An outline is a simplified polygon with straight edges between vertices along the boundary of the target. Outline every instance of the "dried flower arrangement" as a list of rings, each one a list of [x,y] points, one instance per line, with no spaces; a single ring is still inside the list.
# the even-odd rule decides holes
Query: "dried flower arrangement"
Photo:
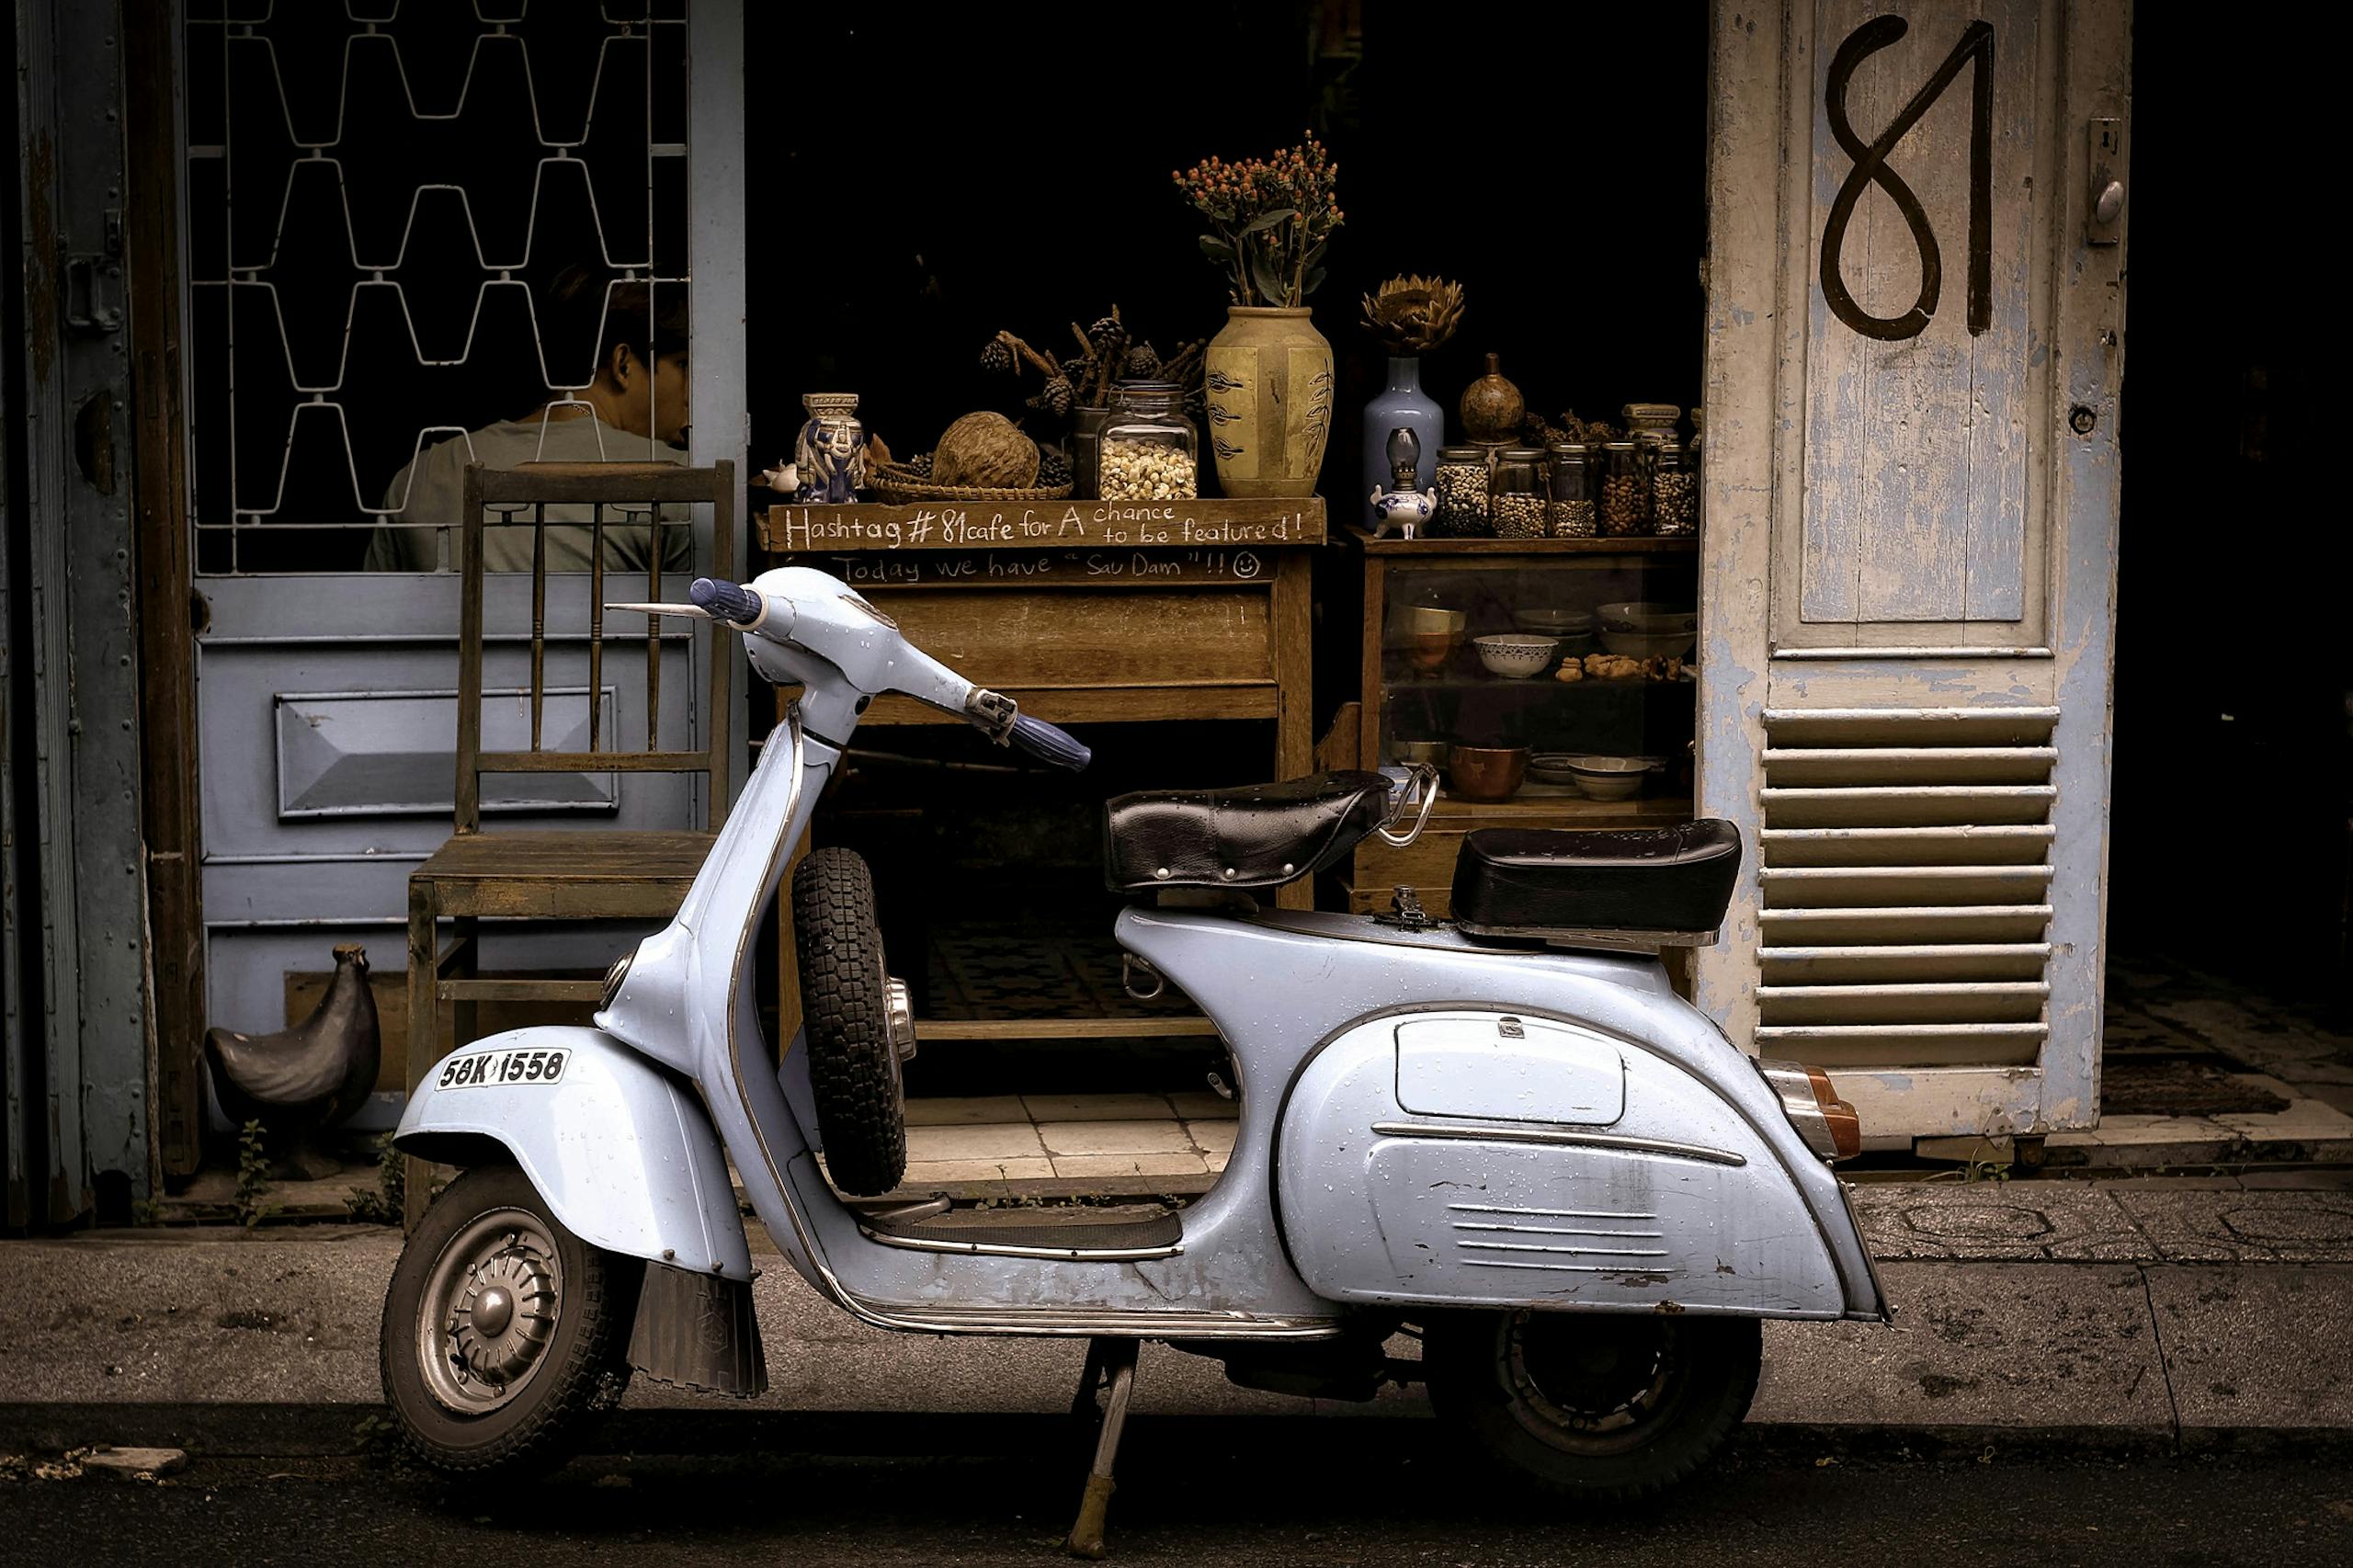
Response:
[[[1170,381],[1187,390],[1188,397],[1199,388],[1205,339],[1191,341],[1165,358],[1150,341],[1135,337],[1116,306],[1084,330],[1074,322],[1069,324],[1077,352],[1057,361],[1007,330],[999,330],[983,347],[980,358],[983,369],[1017,375],[1023,368],[1034,369],[1044,379],[1040,391],[1026,399],[1029,406],[1065,419],[1073,408],[1108,406],[1111,384],[1123,380]]]
[[[1620,429],[1606,421],[1598,420],[1588,421],[1579,418],[1572,409],[1562,413],[1558,425],[1548,421],[1542,415],[1531,411],[1526,415],[1522,437],[1528,445],[1540,447],[1565,442],[1575,442],[1597,448],[1605,441],[1620,438]]]
[[[1374,294],[1363,296],[1364,325],[1392,356],[1427,355],[1452,339],[1461,323],[1464,307],[1463,287],[1439,278],[1404,274],[1381,284]]]
[[[1171,177],[1197,210],[1209,220],[1212,232],[1200,237],[1202,252],[1228,273],[1232,303],[1244,306],[1300,307],[1324,279],[1323,259],[1331,232],[1345,222],[1336,198],[1338,167],[1310,132],[1301,144],[1267,157],[1232,165],[1213,156]]]

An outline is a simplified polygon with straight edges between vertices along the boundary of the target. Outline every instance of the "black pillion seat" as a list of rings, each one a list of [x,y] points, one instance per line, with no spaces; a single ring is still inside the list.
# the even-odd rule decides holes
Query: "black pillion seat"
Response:
[[[1710,941],[1723,919],[1741,861],[1741,837],[1736,825],[1720,819],[1702,820],[1649,830],[1478,829],[1466,835],[1451,888],[1452,916],[1459,928],[1471,935],[1539,939],[1568,933],[1672,935],[1688,942]]]
[[[1129,894],[1172,887],[1257,889],[1276,886],[1331,868],[1387,819],[1392,805],[1390,781],[1377,771],[1350,770],[1322,773],[1282,783],[1210,790],[1146,790],[1108,801],[1105,813],[1105,879],[1114,892]]]

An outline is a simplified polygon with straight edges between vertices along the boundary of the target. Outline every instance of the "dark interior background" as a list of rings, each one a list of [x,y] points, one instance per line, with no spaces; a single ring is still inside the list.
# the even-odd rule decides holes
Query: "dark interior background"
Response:
[[[2179,960],[2347,1012],[2348,819],[2353,819],[2353,625],[2345,604],[2353,553],[2343,497],[2320,483],[2333,446],[2335,356],[2322,327],[2335,285],[2290,262],[2313,188],[2294,149],[2334,144],[2323,56],[2290,28],[2253,23],[2220,28],[2180,7],[2140,6],[2134,42],[2130,255],[2109,913],[2111,951]]]

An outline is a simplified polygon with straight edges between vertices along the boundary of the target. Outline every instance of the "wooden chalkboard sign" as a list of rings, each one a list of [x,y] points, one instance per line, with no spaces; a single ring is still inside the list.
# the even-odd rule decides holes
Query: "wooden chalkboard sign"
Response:
[[[1259,551],[1321,543],[1325,536],[1324,506],[1320,497],[1277,500],[1217,499],[1146,502],[1075,501],[933,503],[913,506],[775,506],[759,517],[761,546],[775,553],[797,555],[936,551],[1069,550],[1214,550]]]
[[[1021,586],[1110,588],[1215,584],[1244,585],[1269,580],[1278,563],[1272,553],[1251,550],[1146,551],[1107,547],[1097,549],[890,551],[853,553],[835,550],[805,551],[790,557],[790,564],[813,566],[859,589]]]

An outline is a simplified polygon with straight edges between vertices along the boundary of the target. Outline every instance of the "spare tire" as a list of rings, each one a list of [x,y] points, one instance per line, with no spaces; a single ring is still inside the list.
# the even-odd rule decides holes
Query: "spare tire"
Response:
[[[819,1133],[828,1174],[836,1189],[853,1196],[876,1196],[894,1188],[904,1177],[906,1151],[901,1060],[891,1028],[889,983],[870,876],[862,858],[844,848],[820,848],[810,854],[793,872],[791,898],[803,1019]]]

